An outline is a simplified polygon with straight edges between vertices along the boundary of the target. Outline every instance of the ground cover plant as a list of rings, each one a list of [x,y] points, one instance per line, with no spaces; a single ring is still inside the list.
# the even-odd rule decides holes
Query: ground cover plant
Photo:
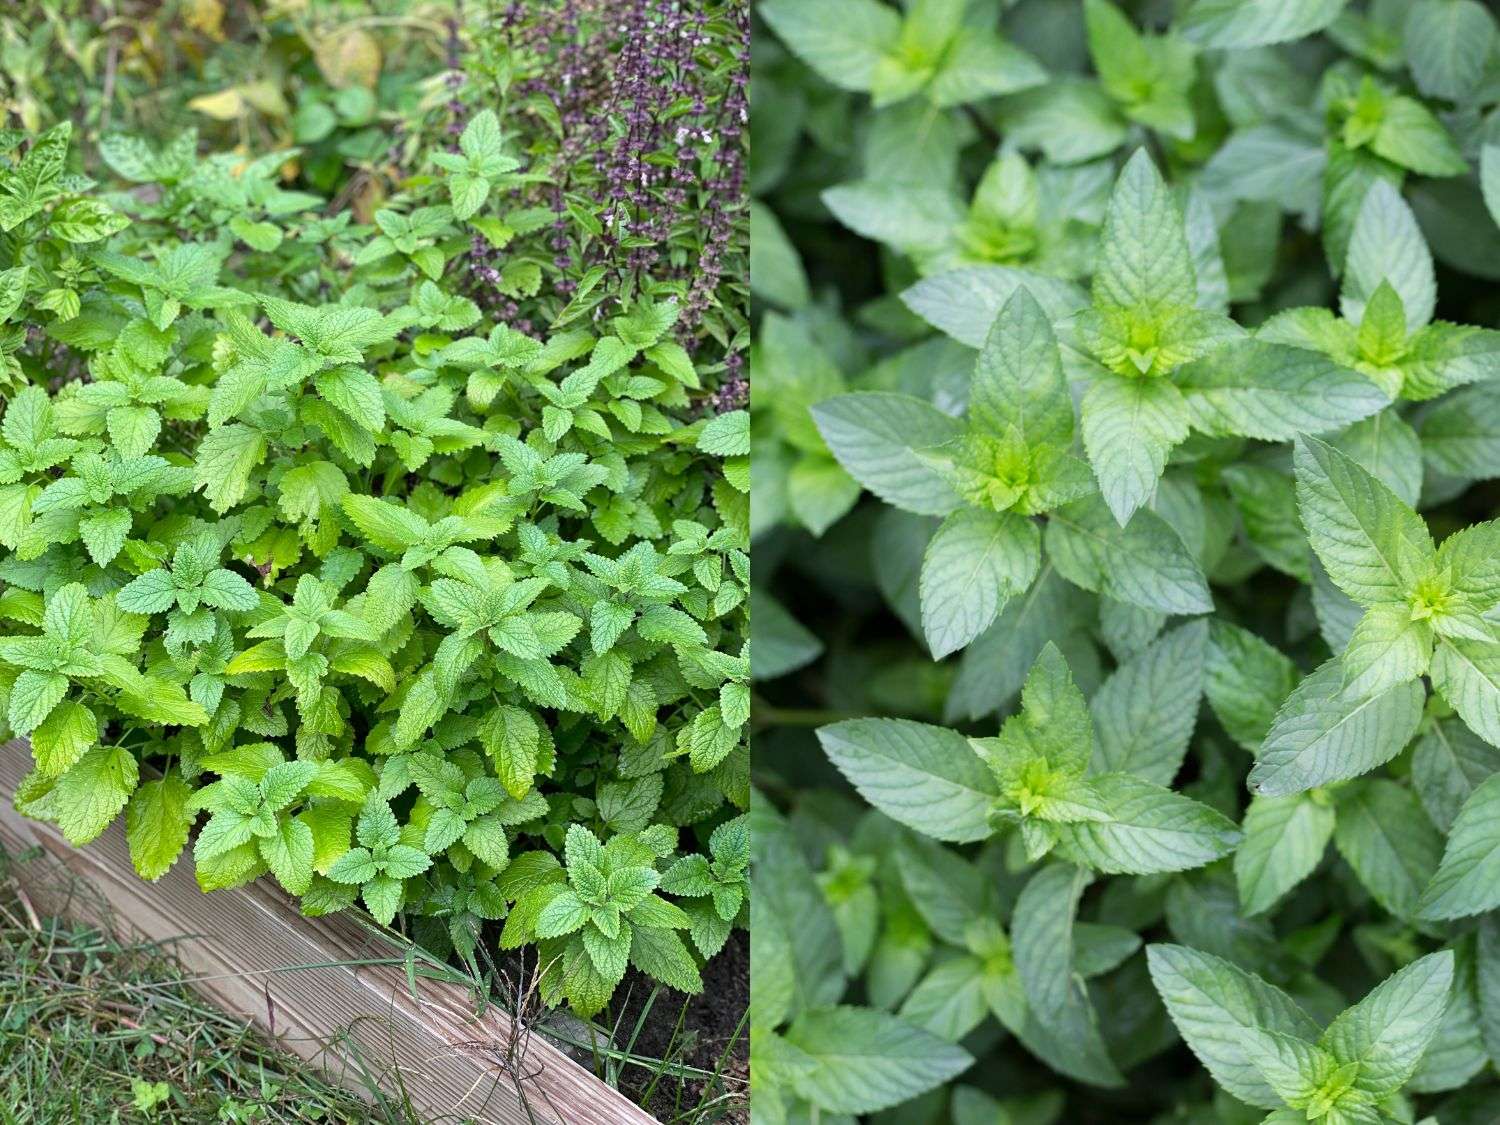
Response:
[[[7,28],[6,95],[14,126],[0,137],[0,702],[5,734],[26,737],[35,766],[15,802],[83,845],[120,818],[143,879],[189,862],[205,892],[271,877],[314,915],[359,905],[487,982],[502,951],[535,950],[544,1000],[593,1017],[622,985],[699,993],[704,969],[748,918],[748,424],[743,387],[747,213],[742,195],[749,17],[739,5],[534,3],[468,13],[453,5],[197,6],[186,24],[149,6],[95,40],[88,14],[44,3]],[[42,73],[31,65],[53,49],[67,61]]]
[[[1494,825],[1500,782],[1500,534],[1492,482],[1500,473],[1500,339],[1494,290],[1500,246],[1500,29],[1491,10],[1469,0],[1198,0],[1182,3],[765,0],[756,6],[753,205],[757,380],[753,428],[755,577],[752,1064],[757,1120],[893,1122],[1491,1122],[1500,1104],[1500,893]]]

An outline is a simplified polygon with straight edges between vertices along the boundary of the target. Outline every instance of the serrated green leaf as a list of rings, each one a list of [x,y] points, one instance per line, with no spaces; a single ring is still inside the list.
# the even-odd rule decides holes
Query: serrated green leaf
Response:
[[[1333,22],[1345,5],[1346,0],[1194,0],[1182,18],[1181,29],[1187,37],[1207,47],[1222,48],[1247,48],[1296,40],[1321,30]]]
[[[1177,370],[1173,378],[1182,393],[1193,427],[1209,434],[1231,434],[1271,441],[1288,440],[1302,433],[1316,434],[1331,431],[1380,411],[1387,403],[1386,395],[1368,378],[1317,353],[1273,343],[1251,340],[1235,344]]]
[[[1396,756],[1413,736],[1421,720],[1424,693],[1419,682],[1406,682],[1369,697],[1350,696],[1342,690],[1342,670],[1337,661],[1329,661],[1302,680],[1280,707],[1262,745],[1248,781],[1252,793],[1267,796],[1284,796],[1362,775]]]
[[[171,771],[162,778],[145,782],[135,791],[126,807],[126,835],[133,864],[138,874],[150,881],[158,880],[176,861],[185,846],[195,817],[188,806],[192,791],[177,772]]]
[[[1500,643],[1459,638],[1442,638],[1434,651],[1431,670],[1432,683],[1436,691],[1450,703],[1470,729],[1493,744],[1500,744]]]
[[[1082,408],[1082,437],[1102,495],[1121,527],[1152,497],[1172,449],[1188,437],[1190,410],[1178,387],[1165,380],[1107,377],[1096,381],[1084,397]]]
[[[1202,695],[1208,626],[1198,621],[1177,627],[1118,668],[1101,687],[1089,704],[1098,738],[1093,758],[1093,768],[1099,773],[1130,772],[1159,785],[1170,785],[1182,762],[1194,729]]]
[[[1176,1027],[1195,1054],[1224,1089],[1248,1104],[1274,1110],[1283,1104],[1256,1066],[1247,1030],[1267,1030],[1305,1039],[1317,1037],[1318,1025],[1282,990],[1222,959],[1178,945],[1158,944],[1146,947],[1151,977]]]
[[[1292,661],[1268,643],[1247,630],[1219,620],[1211,622],[1205,672],[1205,692],[1210,706],[1226,730],[1243,748],[1255,752],[1270,729],[1278,710],[1297,683],[1298,673]]]
[[[1100,592],[1137,607],[1172,614],[1191,615],[1210,611],[1212,603],[1202,569],[1174,530],[1150,509],[1137,512],[1123,530],[1103,502],[1096,498],[1067,505],[1049,516],[1045,539],[1047,553],[1063,577],[1085,589]]]
[[[866,1113],[896,1105],[945,1082],[967,1069],[973,1058],[964,1050],[893,1016],[870,1009],[844,1006],[807,1010],[795,1019],[785,1034],[788,1041],[819,1064],[798,1080],[797,1088],[802,1097],[825,1111],[836,1113]]]
[[[996,795],[993,779],[960,733],[925,724],[895,719],[861,719],[838,723],[818,729],[818,739],[828,757],[865,799],[896,820],[937,839],[958,842],[981,840],[992,834],[986,815]]]
[[[1218,811],[1173,791],[1130,774],[1112,772],[1089,779],[1099,801],[1100,818],[1058,825],[1058,853],[1074,861],[1108,873],[1124,872],[1142,874],[1189,870],[1230,854],[1241,840],[1238,828]]]
[[[1241,906],[1247,915],[1261,914],[1312,872],[1321,860],[1336,824],[1332,804],[1320,793],[1300,793],[1282,797],[1254,797],[1246,811],[1242,826],[1244,838],[1233,859]]]
[[[1034,579],[1040,565],[1040,534],[1034,523],[1012,513],[963,509],[948,516],[931,540],[924,555],[919,585],[924,629],[934,659],[940,659],[966,646],[988,627],[1009,599],[1023,593]]]
[[[1066,448],[1071,444],[1074,426],[1073,405],[1065,381],[1055,335],[1048,315],[1028,290],[1020,286],[1000,310],[977,360],[967,413],[971,423],[1000,438],[1014,432],[1030,445],[1048,444]]]
[[[1140,149],[1129,159],[1111,194],[1101,238],[1101,256],[1094,275],[1093,292],[1096,305],[1145,310],[1193,306],[1197,295],[1191,255],[1187,242],[1183,216],[1147,151]]]
[[[1415,912],[1418,898],[1436,870],[1442,850],[1442,840],[1411,791],[1389,780],[1374,778],[1339,793],[1337,827],[1333,838],[1339,851],[1368,890],[1385,909],[1399,918],[1411,917]]]
[[[89,751],[58,780],[54,793],[57,822],[69,842],[77,846],[87,843],[99,836],[125,807],[136,787],[139,775],[138,763],[130,752],[120,747],[97,746]]]
[[[1333,581],[1351,598],[1364,605],[1402,600],[1424,576],[1434,557],[1433,541],[1420,517],[1381,483],[1345,455],[1310,436],[1298,441],[1296,452],[1298,506],[1312,546]]]
[[[1124,1081],[1108,1054],[1096,1013],[1081,979],[1074,974],[1074,941],[1076,913],[1080,896],[1090,880],[1086,871],[1056,863],[1037,872],[1028,882],[1017,900],[1013,922],[1013,958],[1031,1012],[1057,1042],[1067,1045],[1066,1071],[1097,1085],[1116,1086]]]
[[[1456,918],[1482,913],[1500,904],[1500,892],[1497,888],[1496,870],[1500,870],[1500,832],[1496,812],[1500,805],[1500,778],[1492,777],[1476,787],[1454,819],[1438,869],[1422,893],[1417,909],[1419,916],[1430,919]]]
[[[1358,1063],[1354,1086],[1377,1100],[1392,1095],[1409,1079],[1438,1029],[1449,1000],[1454,971],[1453,951],[1446,950],[1417,959],[1384,981],[1357,1004],[1345,1011],[1325,1030],[1319,1041],[1341,1064]]]
[[[826,398],[812,407],[811,413],[828,448],[854,479],[890,504],[919,514],[944,515],[960,504],[951,486],[939,473],[917,457],[914,451],[940,445],[960,435],[962,423],[920,400],[904,395],[870,392]]]
[[[1410,331],[1423,327],[1432,319],[1437,294],[1432,259],[1416,219],[1396,188],[1384,179],[1377,179],[1370,187],[1358,211],[1350,238],[1341,295],[1341,308],[1345,317],[1357,323],[1362,319],[1366,305],[1382,282],[1388,283],[1400,297]]]

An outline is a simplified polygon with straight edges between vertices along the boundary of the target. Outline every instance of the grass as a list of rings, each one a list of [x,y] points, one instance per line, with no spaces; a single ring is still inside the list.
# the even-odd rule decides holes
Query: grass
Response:
[[[497,1006],[509,1016],[515,1043],[492,1044],[489,1052],[496,1067],[511,1077],[525,1101],[524,1044],[536,1032],[667,1125],[740,1125],[749,1121],[748,1008],[745,996],[731,1002],[738,1010],[730,1026],[702,1027],[725,1018],[633,971],[606,1010],[593,1020],[584,1022],[565,1011],[543,1009],[537,994],[539,975],[548,969],[536,963],[534,950],[511,951],[496,961],[480,941],[476,960],[463,969],[441,963],[414,945],[407,945],[408,973],[463,985],[478,1002]]]
[[[249,1026],[199,997],[166,943],[123,940],[111,934],[107,907],[73,876],[52,867],[41,868],[68,882],[47,889],[87,900],[74,916],[99,919],[99,925],[51,917],[40,912],[10,873],[13,863],[34,861],[30,856],[10,857],[0,848],[0,1125],[105,1125],[109,1123],[291,1123],[421,1125],[422,1120],[405,1101],[397,1074],[382,1087],[370,1070],[359,1074],[367,1100],[322,1080],[314,1067],[280,1050]],[[485,967],[467,974],[408,944],[393,950],[393,962],[405,961],[408,975],[458,981],[511,1015],[517,1042],[483,1044],[498,1069],[525,1094],[524,1041],[537,1030],[668,1125],[733,1125],[748,1121],[748,1086],[743,1063],[744,1015],[731,1033],[710,1041],[695,1030],[691,1003],[643,979],[630,982],[607,1025],[542,1011],[535,995],[536,966],[510,962],[502,968],[481,953]]]
[[[398,1103],[372,1089],[372,1103],[324,1081],[305,1063],[276,1049],[251,1028],[202,1000],[183,980],[183,971],[163,945],[118,940],[102,928],[41,915],[7,872],[16,860],[0,852],[0,1125],[104,1125],[116,1122],[226,1123],[351,1125],[372,1122],[408,1125],[419,1120]]]
[[[680,1003],[670,1020],[667,1044],[658,1057],[635,1054],[635,1049],[656,1007],[668,994],[660,985],[654,985],[635,1019],[626,1028],[624,1012],[611,1030],[610,1043],[623,1043],[621,1050],[605,1053],[596,1048],[596,1068],[608,1083],[630,1093],[639,1104],[647,1107],[667,1125],[706,1125],[711,1122],[748,1122],[748,1075],[735,1073],[735,1043],[748,1034],[749,1010],[744,1012],[728,1041],[712,1057],[712,1069],[690,1066],[681,1061],[698,1055],[696,1033],[686,1026],[690,1004]],[[626,1068],[634,1066],[637,1072],[631,1075]]]

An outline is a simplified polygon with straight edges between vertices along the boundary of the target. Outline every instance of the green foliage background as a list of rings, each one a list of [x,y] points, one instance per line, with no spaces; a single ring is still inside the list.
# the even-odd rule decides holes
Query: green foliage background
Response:
[[[545,998],[593,1015],[632,966],[684,993],[746,915],[748,767],[748,417],[723,390],[745,326],[745,209],[730,187],[709,186],[739,161],[740,133],[703,137],[678,179],[651,178],[629,209],[607,191],[602,157],[638,134],[624,120],[662,114],[573,59],[605,128],[582,144],[542,84],[565,45],[591,44],[597,60],[653,25],[615,23],[607,5],[572,6],[571,41],[558,32],[559,4],[468,13],[452,5],[222,4],[203,0],[170,6],[31,4],[1,23],[5,102],[17,127],[0,134],[0,696],[5,733],[28,737],[35,766],[15,801],[83,845],[122,816],[137,868],[147,880],[189,862],[206,892],[269,874],[314,914],[362,905],[479,973],[499,948],[539,945]],[[743,61],[743,13],[730,3],[699,9],[691,49],[659,83],[696,82],[706,106],[671,107],[674,122],[722,110]],[[651,236],[615,239],[605,227],[658,207],[671,215]],[[719,272],[698,281],[710,236]]]
[[[767,0],[756,6],[752,282],[757,307],[753,440],[756,645],[752,1058],[756,1119],[770,1122],[1490,1122],[1500,1102],[1495,805],[1500,765],[1500,536],[1492,481],[1500,472],[1500,345],[1493,288],[1500,259],[1500,26],[1472,0],[1186,0],[1182,2]]]

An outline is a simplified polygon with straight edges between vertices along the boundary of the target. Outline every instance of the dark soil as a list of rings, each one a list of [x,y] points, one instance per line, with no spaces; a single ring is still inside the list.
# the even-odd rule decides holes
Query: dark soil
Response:
[[[735,929],[722,952],[703,968],[704,992],[688,998],[667,990],[659,991],[633,1044],[629,1042],[652,991],[652,982],[631,968],[608,1012],[600,1015],[597,1021],[617,1028],[616,1047],[628,1046],[633,1054],[719,1074],[718,1079],[657,1080],[647,1068],[629,1066],[621,1075],[620,1090],[663,1121],[718,1122],[743,1125],[749,1121],[749,1047],[747,1010],[749,1005],[750,947],[748,932]]]
[[[704,991],[692,998],[659,986],[633,968],[629,969],[609,1006],[591,1021],[608,1033],[608,1047],[643,1060],[641,1065],[614,1063],[618,1077],[610,1083],[667,1125],[749,1125],[749,1018],[750,943],[748,932],[735,929],[723,950],[702,969]],[[553,1044],[602,1077],[600,1055],[588,1047],[589,1030],[563,1010],[543,1014],[537,1007],[534,993],[521,1000],[516,991],[526,992],[537,972],[535,947],[503,952],[496,961],[504,984],[494,997],[511,1013],[519,1012],[543,1034],[554,1032]],[[659,1073],[664,1065],[699,1070],[718,1077],[680,1079]]]

